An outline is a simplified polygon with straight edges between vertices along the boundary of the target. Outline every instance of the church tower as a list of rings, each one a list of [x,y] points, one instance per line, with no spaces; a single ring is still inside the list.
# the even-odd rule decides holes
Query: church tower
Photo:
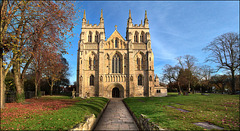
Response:
[[[129,17],[127,21],[126,35],[125,40],[117,30],[117,26],[115,26],[115,31],[111,34],[109,38],[105,39],[105,31],[103,13],[101,9],[100,20],[100,24],[89,24],[89,20],[87,20],[85,9],[82,20],[82,25],[80,37],[78,44],[77,67],[77,88],[76,90],[79,97],[105,97],[109,98],[118,97],[124,98],[129,97],[138,97],[161,96],[167,96],[167,88],[159,86],[159,78],[154,76],[154,57],[151,46],[151,42],[149,30],[149,24],[147,16],[147,11],[145,11],[144,21],[139,24],[134,25],[132,18],[130,9],[129,11]]]
[[[151,47],[151,42],[149,30],[149,25],[147,15],[147,11],[145,11],[144,22],[143,24],[141,19],[141,23],[139,25],[137,24],[133,25],[131,14],[131,10],[129,10],[129,17],[127,22],[126,37],[129,47],[129,64],[130,62],[129,68],[130,76],[134,76],[135,80],[131,81],[130,80],[129,87],[131,89],[135,89],[134,86],[139,85],[138,79],[142,77],[142,78],[144,82],[142,83],[144,87],[144,92],[143,96],[151,96],[153,90],[154,84],[154,79],[153,81],[154,75],[154,62],[153,53]],[[135,92],[134,90],[130,91],[130,96],[135,96]],[[134,63],[131,63],[130,61],[134,61]]]
[[[78,92],[80,97],[87,95],[84,87],[88,85],[92,86],[93,87],[92,92],[93,90],[92,94],[98,96],[99,92],[98,86],[99,84],[98,78],[99,80],[99,76],[98,74],[102,72],[102,71],[101,67],[99,70],[99,63],[100,61],[100,65],[102,61],[98,59],[101,58],[103,54],[102,50],[103,46],[103,42],[105,41],[105,31],[103,15],[103,11],[101,9],[100,22],[97,26],[97,24],[89,24],[89,20],[87,21],[86,17],[86,13],[84,9],[84,12],[82,20],[82,25],[79,43],[78,44],[78,55],[77,64],[78,62],[77,71],[77,88],[78,86],[77,91]]]

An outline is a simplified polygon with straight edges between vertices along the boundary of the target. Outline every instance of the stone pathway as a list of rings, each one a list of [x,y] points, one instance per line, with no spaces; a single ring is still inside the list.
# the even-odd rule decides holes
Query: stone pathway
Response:
[[[95,129],[93,130],[138,130],[138,128],[134,121],[132,117],[123,103],[121,98],[112,98],[109,103],[109,104],[106,109],[104,113],[100,119]]]
[[[224,128],[216,126],[217,125],[210,124],[206,122],[201,122],[197,123],[192,123],[198,126],[200,126],[206,129],[210,130],[214,129],[219,130],[223,130]]]
[[[167,106],[178,110],[182,112],[190,112],[190,111],[178,108],[168,105]]]

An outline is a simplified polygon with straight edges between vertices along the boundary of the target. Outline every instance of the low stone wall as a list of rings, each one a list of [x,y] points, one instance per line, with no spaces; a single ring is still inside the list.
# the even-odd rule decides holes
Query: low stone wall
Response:
[[[143,114],[142,113],[138,119],[130,109],[127,104],[123,101],[123,102],[132,116],[136,123],[140,131],[141,130],[166,130],[161,128],[153,122],[148,121],[151,119],[147,118],[147,116]]]
[[[139,125],[141,130],[165,130],[161,128],[153,122],[148,121],[151,119],[147,118],[147,116],[142,114],[141,114],[139,118],[138,117],[137,122]]]
[[[87,116],[85,119],[85,122],[84,123],[80,123],[75,126],[74,128],[70,129],[70,131],[77,131],[81,130],[81,131],[85,130],[89,131],[87,130],[92,130],[96,127],[97,123],[101,117],[108,105],[110,101],[111,100],[109,100],[103,109],[99,114],[97,118],[96,117],[94,114],[91,114],[91,116]]]

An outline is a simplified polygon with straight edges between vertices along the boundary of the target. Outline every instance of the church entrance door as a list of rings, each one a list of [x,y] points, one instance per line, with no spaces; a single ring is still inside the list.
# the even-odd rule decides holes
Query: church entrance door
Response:
[[[120,96],[120,92],[118,88],[116,86],[114,89],[113,87],[112,93],[112,97],[115,98],[119,98]]]

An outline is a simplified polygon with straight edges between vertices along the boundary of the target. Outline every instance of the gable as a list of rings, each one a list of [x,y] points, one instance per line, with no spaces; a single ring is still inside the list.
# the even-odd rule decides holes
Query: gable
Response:
[[[115,30],[112,34],[107,40],[107,42],[112,40],[116,38],[117,38],[121,41],[125,41],[125,40],[117,30]]]

